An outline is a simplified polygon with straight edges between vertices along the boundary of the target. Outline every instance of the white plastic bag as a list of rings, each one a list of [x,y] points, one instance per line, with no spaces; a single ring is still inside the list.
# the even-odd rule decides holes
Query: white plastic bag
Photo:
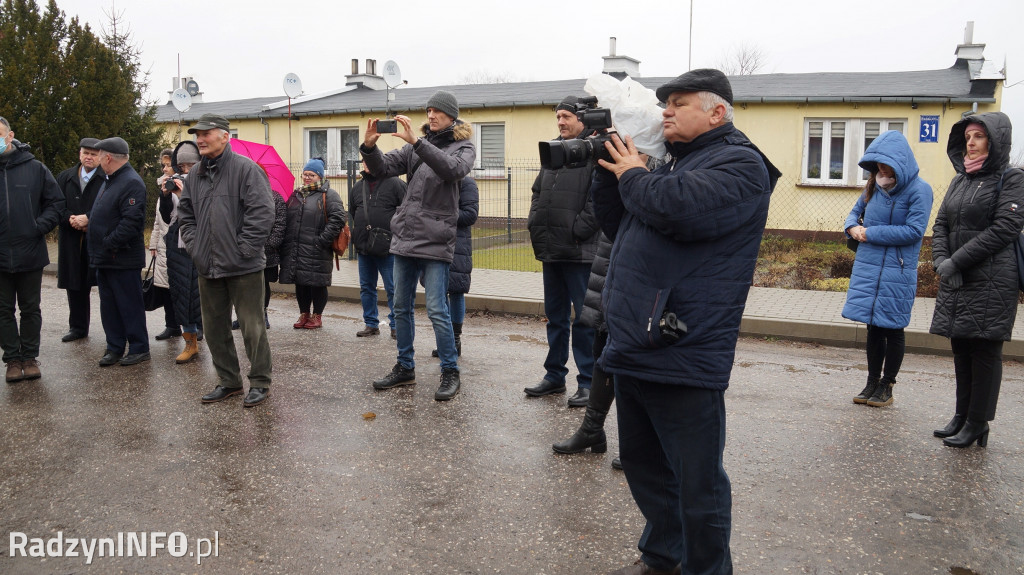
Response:
[[[628,135],[632,138],[637,150],[650,156],[660,158],[666,154],[662,125],[662,111],[655,93],[638,82],[628,77],[624,78],[621,82],[608,74],[600,73],[590,77],[583,88],[587,93],[598,98],[598,105],[611,111],[613,125],[621,137]]]

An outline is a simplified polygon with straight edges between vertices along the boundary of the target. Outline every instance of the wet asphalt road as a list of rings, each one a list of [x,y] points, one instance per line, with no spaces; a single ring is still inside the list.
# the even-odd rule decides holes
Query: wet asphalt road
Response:
[[[609,453],[555,457],[549,445],[575,431],[583,412],[565,408],[565,395],[527,400],[521,388],[540,379],[546,346],[543,322],[535,318],[472,316],[465,323],[462,394],[447,404],[432,400],[439,373],[429,323],[421,310],[417,315],[417,386],[375,393],[368,383],[388,371],[396,358],[391,338],[355,338],[362,325],[359,303],[329,302],[322,331],[293,330],[295,300],[276,296],[271,303],[274,384],[267,404],[244,410],[238,397],[215,405],[201,405],[198,398],[214,386],[215,377],[206,347],[197,363],[174,365],[182,341],[151,342],[153,360],[135,367],[97,367],[104,346],[95,291],[91,338],[66,345],[58,341],[66,328],[65,298],[52,276],[44,276],[43,379],[5,386],[0,393],[0,573],[307,573],[524,574],[603,573],[634,561],[642,523],[622,474],[608,465],[618,446],[614,416],[608,421]],[[987,448],[948,449],[930,434],[952,415],[952,359],[908,354],[891,408],[869,408],[849,401],[864,383],[863,351],[774,341],[741,340],[727,401],[729,424],[726,466],[733,483],[733,551],[736,573],[893,574],[1024,574],[1024,368],[1017,362],[1006,363],[1000,405]],[[143,558],[10,557],[16,538],[117,538],[119,532],[181,532],[189,546]],[[149,313],[150,337],[162,329],[162,311]],[[196,552],[210,552],[215,538],[218,552],[197,564]]]

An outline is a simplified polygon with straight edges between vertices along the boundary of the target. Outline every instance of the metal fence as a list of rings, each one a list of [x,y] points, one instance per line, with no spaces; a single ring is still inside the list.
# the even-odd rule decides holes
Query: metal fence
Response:
[[[502,168],[474,169],[471,175],[476,179],[480,196],[479,218],[473,230],[474,267],[518,271],[541,271],[541,265],[534,257],[526,224],[530,208],[533,184],[540,170],[539,159],[508,159]],[[765,234],[825,241],[839,240],[844,221],[862,190],[850,187],[826,188],[801,184],[797,177],[784,175],[779,181],[773,194]],[[356,181],[360,163],[350,160],[343,166],[328,166],[328,173],[345,173],[343,178],[332,178],[332,186],[340,192],[347,207],[349,191]],[[935,186],[933,210],[929,222],[933,221],[946,190],[945,185]],[[303,165],[292,165],[298,183]],[[350,258],[356,257],[350,249]]]

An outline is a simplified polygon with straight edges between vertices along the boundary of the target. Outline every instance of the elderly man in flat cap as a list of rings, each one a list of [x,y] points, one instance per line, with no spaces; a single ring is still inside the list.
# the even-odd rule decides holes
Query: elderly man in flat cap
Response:
[[[129,366],[150,360],[150,353],[140,271],[145,265],[144,227],[146,211],[146,187],[142,179],[129,162],[129,146],[121,137],[112,137],[100,141],[96,145],[105,180],[87,216],[87,232],[90,264],[95,270],[100,300],[101,319],[106,338],[106,352],[98,362],[101,367],[116,365]]]
[[[219,381],[213,390],[202,397],[203,404],[220,402],[243,392],[243,382],[231,327],[232,308],[237,316],[250,366],[248,377],[251,387],[241,403],[247,408],[261,404],[268,398],[271,383],[272,361],[264,314],[264,270],[266,266],[265,246],[275,221],[275,206],[267,175],[254,161],[231,150],[228,119],[215,114],[204,114],[187,132],[195,135],[201,161],[191,170],[183,188],[178,206],[179,234],[197,269],[202,320],[206,340]]]
[[[0,212],[0,344],[6,369],[6,382],[10,383],[41,378],[38,360],[42,317],[40,306],[42,273],[49,260],[45,236],[57,224],[64,202],[52,173],[31,152],[29,146],[15,139],[13,130],[7,119],[0,117],[0,206],[5,206]],[[15,312],[16,304],[20,311],[20,327]]]
[[[724,394],[729,381],[741,319],[767,217],[771,193],[781,173],[733,123],[733,93],[727,77],[718,70],[700,69],[685,73],[657,89],[657,97],[664,103],[663,130],[672,162],[649,173],[629,136],[607,143],[613,162],[600,160],[592,190],[601,228],[614,241],[603,297],[609,339],[599,362],[615,379],[621,460],[630,489],[647,523],[638,545],[642,562],[613,572],[622,575],[689,573],[732,574],[730,546],[731,522],[730,482],[722,464],[726,436]]]
[[[80,140],[79,163],[61,172],[56,179],[57,183],[64,195],[65,203],[58,226],[58,264],[57,287],[66,291],[69,311],[69,331],[61,338],[64,343],[88,337],[90,325],[90,307],[91,288],[95,283],[95,274],[89,263],[88,244],[86,234],[87,216],[105,179],[105,175],[99,163],[98,139],[87,137]]]

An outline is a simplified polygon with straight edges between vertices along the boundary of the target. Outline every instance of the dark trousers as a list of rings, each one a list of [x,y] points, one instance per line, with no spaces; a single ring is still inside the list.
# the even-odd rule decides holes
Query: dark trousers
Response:
[[[149,352],[149,346],[145,307],[143,300],[141,275],[139,270],[110,269],[98,268],[96,271],[97,285],[100,298],[100,310],[102,323],[105,333],[107,350],[119,355],[124,355],[126,344],[128,355]]]
[[[328,300],[328,290],[326,286],[312,286],[300,284],[295,284],[296,299],[301,313],[310,313],[311,308],[313,314],[321,314],[325,308]]]
[[[157,290],[158,301],[162,301],[162,306],[164,313],[164,319],[165,327],[169,329],[178,329],[179,325],[184,325],[185,321],[179,322],[175,315],[174,304],[169,288],[165,288],[154,285],[152,289]]]
[[[3,351],[3,363],[36,359],[39,353],[42,318],[40,309],[42,269],[33,271],[10,273],[0,272],[0,345]],[[20,311],[20,327],[15,315],[15,304]]]
[[[877,378],[883,375],[888,379],[894,380],[898,374],[905,354],[905,334],[903,328],[895,329],[878,327],[868,324],[867,329],[866,350],[867,354],[868,376]]]
[[[699,575],[732,574],[730,547],[731,521],[731,499],[730,482],[722,464],[726,435],[726,415],[723,391],[651,382],[616,374],[614,383],[618,418],[621,461],[632,495],[647,522],[638,545],[645,563],[653,568],[669,571],[681,563],[683,573]]]
[[[242,388],[239,362],[231,327],[231,315],[234,308],[239,323],[246,353],[250,363],[248,377],[251,387],[270,388],[272,367],[271,352],[265,324],[263,303],[264,270],[252,273],[225,278],[210,279],[199,277],[199,288],[205,339],[221,386],[229,388]]]
[[[966,415],[969,420],[978,421],[990,421],[994,420],[1001,383],[1003,341],[967,338],[951,338],[951,347],[953,352],[956,381],[956,414]]]
[[[593,346],[595,330],[580,321],[591,265],[586,263],[543,263],[544,308],[548,321],[546,329],[549,349],[544,364],[546,374],[544,378],[555,383],[564,383],[568,371],[566,367],[571,343],[572,352],[578,371],[577,381],[580,388],[590,388],[594,363]]]
[[[90,325],[91,309],[91,286],[84,289],[75,290],[69,289],[66,290],[69,312],[69,330],[88,334]]]

